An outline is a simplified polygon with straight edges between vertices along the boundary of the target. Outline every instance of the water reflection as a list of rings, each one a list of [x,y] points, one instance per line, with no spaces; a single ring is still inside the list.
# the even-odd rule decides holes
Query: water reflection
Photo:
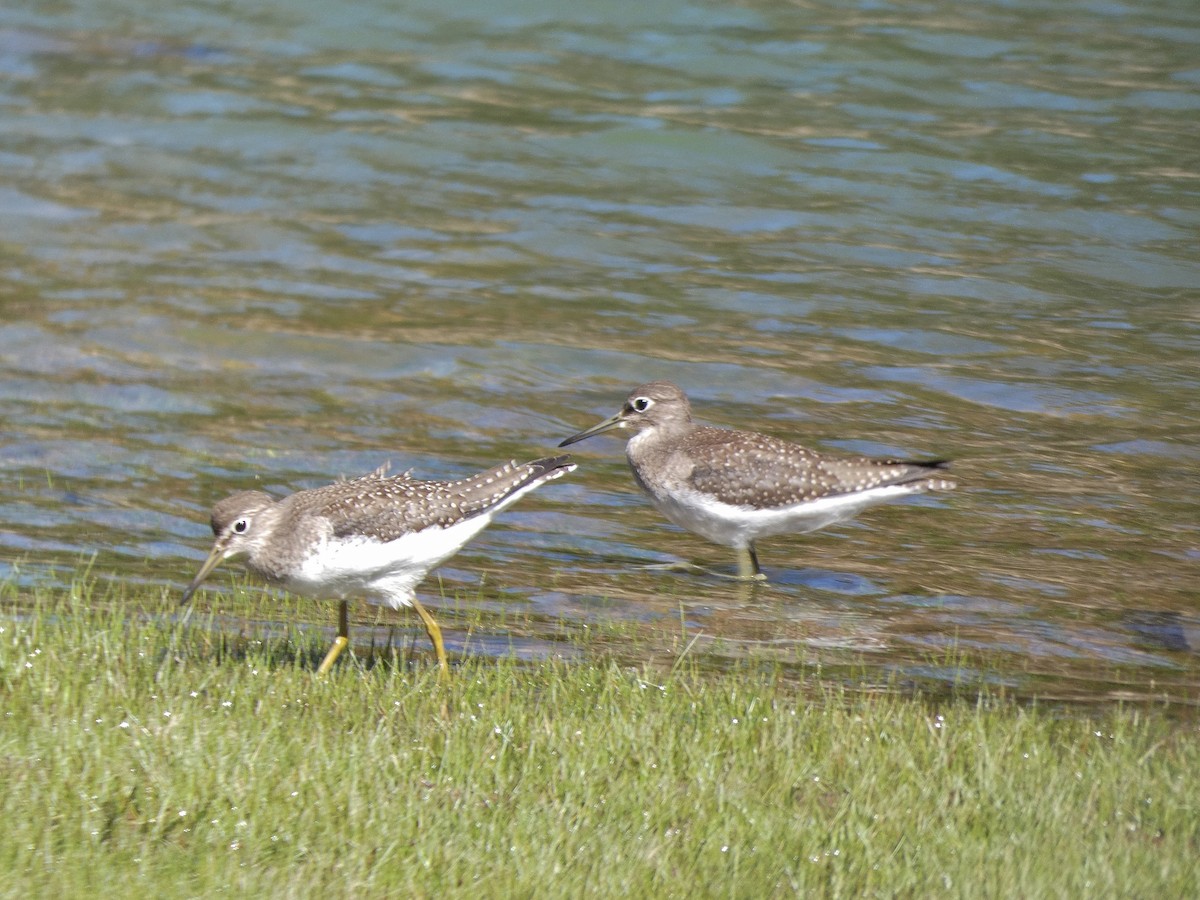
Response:
[[[632,486],[617,445],[587,448],[573,483],[499,522],[442,574],[499,624],[485,639],[505,641],[504,614],[532,610],[550,622],[687,623],[713,658],[768,648],[790,664],[860,652],[883,672],[917,673],[925,653],[959,645],[992,654],[985,676],[1085,696],[1127,696],[1139,683],[1180,699],[1197,698],[1198,408],[1194,170],[1197,12],[1170,2],[1051,10],[1034,3],[896,10],[886,4],[555,6],[497,3],[471,11],[434,4],[359,4],[333,12],[281,3],[203,10],[119,0],[0,14],[0,254],[1,573],[26,584],[64,579],[93,556],[103,577],[179,590],[203,553],[211,500],[245,486],[283,493],[392,464],[445,478],[548,449],[577,422],[604,415],[631,386],[658,377],[681,383],[706,421],[775,433],[836,452],[954,456],[962,488],[938,510],[887,509],[825,534],[767,542],[762,554],[774,584],[748,601],[714,580],[646,571],[642,564],[710,560],[707,544],[664,525]]]

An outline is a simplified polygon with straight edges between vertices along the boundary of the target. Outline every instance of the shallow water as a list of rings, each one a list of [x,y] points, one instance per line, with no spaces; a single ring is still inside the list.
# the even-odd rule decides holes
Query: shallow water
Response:
[[[1200,295],[1199,226],[1200,10],[1190,3],[764,4],[484,4],[474,13],[437,4],[191,6],[119,0],[0,13],[1,576],[25,585],[65,580],[86,560],[98,577],[182,589],[208,549],[207,509],[216,498],[254,484],[282,493],[392,464],[438,478],[549,452],[560,439],[614,412],[630,387],[660,377],[682,384],[703,420],[787,436],[824,450],[955,458],[959,491],[866,513],[856,522],[813,535],[770,539],[758,548],[772,585],[748,593],[720,580],[639,568],[679,560],[730,567],[732,554],[666,524],[636,491],[613,437],[579,444],[580,471],[524,500],[439,571],[457,603],[546,625],[511,638],[520,654],[559,653],[557,623],[678,622],[714,660],[762,652],[799,665],[854,658],[899,677],[953,679],[963,673],[930,662],[961,649],[989,660],[973,677],[1065,698],[1200,697]],[[468,646],[503,653],[510,631],[500,625]],[[312,622],[331,627],[334,610],[314,607]]]

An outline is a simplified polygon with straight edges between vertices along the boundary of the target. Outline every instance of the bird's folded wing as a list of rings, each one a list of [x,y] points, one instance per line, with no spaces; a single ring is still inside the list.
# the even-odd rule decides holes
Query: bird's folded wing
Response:
[[[756,436],[762,440],[741,445],[737,457],[731,457],[719,444],[695,448],[689,453],[695,465],[686,481],[690,486],[720,502],[735,506],[776,509],[826,497],[857,493],[874,488],[917,482],[930,477],[941,464],[865,458],[827,458],[804,447],[764,436]]]

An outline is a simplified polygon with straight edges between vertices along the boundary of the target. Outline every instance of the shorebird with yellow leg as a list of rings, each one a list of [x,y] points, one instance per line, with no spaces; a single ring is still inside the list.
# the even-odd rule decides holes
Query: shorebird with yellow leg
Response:
[[[244,491],[221,500],[213,507],[211,525],[216,539],[211,552],[182,596],[185,604],[219,562],[244,555],[246,568],[262,579],[303,597],[340,600],[338,636],[317,670],[326,673],[349,643],[348,602],[357,596],[395,608],[412,606],[420,617],[433,644],[442,673],[449,671],[440,627],[415,595],[415,587],[430,570],[454,554],[491,522],[495,515],[530,491],[575,469],[566,455],[519,464],[510,462],[458,481],[417,480],[407,473],[388,477],[386,466],[368,475],[276,499],[261,491]]]
[[[766,536],[813,531],[850,518],[867,507],[915,493],[953,489],[956,484],[943,473],[947,462],[828,456],[773,436],[701,425],[693,421],[689,402],[681,388],[661,380],[634,388],[617,414],[560,442],[560,447],[612,430],[631,432],[625,451],[636,481],[668,520],[715,543],[736,549],[740,580],[765,580],[758,563],[754,542]]]

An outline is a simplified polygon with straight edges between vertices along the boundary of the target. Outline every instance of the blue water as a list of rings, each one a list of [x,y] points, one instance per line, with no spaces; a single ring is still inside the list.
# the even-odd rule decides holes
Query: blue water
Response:
[[[546,631],[513,638],[518,653],[555,652],[556,623],[645,622],[649,638],[679,620],[713,657],[766,653],[790,664],[864,659],[881,671],[913,672],[950,647],[988,653],[990,675],[1039,691],[1081,697],[1200,696],[1199,264],[1200,10],[1188,3],[757,4],[405,4],[209,6],[122,0],[0,12],[0,574],[22,586],[65,583],[85,563],[97,577],[181,590],[208,549],[207,509],[216,498],[253,484],[281,493],[392,464],[431,477],[469,473],[510,457],[532,457],[616,409],[630,387],[655,377],[677,380],[705,421],[784,435],[827,451],[955,457],[959,491],[867,514],[854,524],[759,547],[773,586],[747,598],[721,581],[638,568],[684,560],[729,567],[731,555],[665,523],[637,493],[614,438],[579,445],[580,471],[517,506],[442,570],[445,590],[486,611],[532,614]],[[333,611],[313,604],[313,627],[330,627]]]

